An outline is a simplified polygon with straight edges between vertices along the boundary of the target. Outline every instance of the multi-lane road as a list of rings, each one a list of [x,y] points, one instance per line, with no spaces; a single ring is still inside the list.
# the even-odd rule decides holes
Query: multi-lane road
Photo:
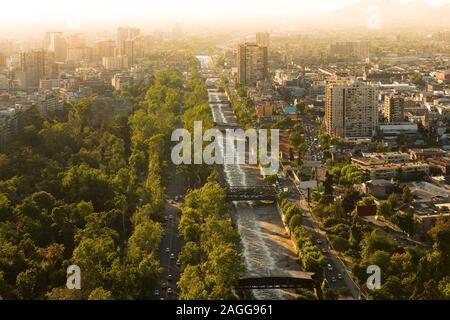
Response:
[[[178,292],[176,284],[178,282],[180,274],[180,266],[177,262],[179,254],[182,248],[182,239],[178,233],[178,226],[180,218],[180,212],[183,199],[180,199],[180,196],[184,196],[186,189],[184,178],[175,174],[176,170],[175,165],[170,164],[167,171],[168,179],[168,183],[166,187],[166,201],[163,214],[163,225],[164,231],[160,246],[159,252],[160,264],[163,269],[161,276],[159,287],[155,290],[155,299],[177,300],[178,296]]]
[[[347,267],[337,256],[331,247],[325,232],[321,230],[318,220],[315,218],[307,201],[307,194],[306,190],[298,189],[291,176],[286,182],[288,185],[289,190],[296,190],[298,191],[290,194],[290,200],[298,205],[302,209],[303,215],[303,227],[311,231],[315,237],[316,243],[320,248],[322,252],[327,259],[327,266],[324,271],[331,288],[334,292],[339,293],[340,289],[347,288],[350,295],[355,299],[360,299],[360,291],[358,287],[352,279],[350,275]],[[308,147],[306,158],[311,160],[323,162],[324,160],[322,152],[320,150],[318,139],[318,131],[317,124],[308,117],[305,117],[303,122],[305,137],[305,141]]]

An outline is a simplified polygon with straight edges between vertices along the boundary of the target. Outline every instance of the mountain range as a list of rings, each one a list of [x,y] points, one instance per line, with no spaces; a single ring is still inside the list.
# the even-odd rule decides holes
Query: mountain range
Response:
[[[450,4],[433,7],[421,1],[416,0],[407,3],[388,0],[362,0],[356,4],[322,15],[319,22],[324,25],[331,24],[334,26],[357,27],[367,26],[376,30],[377,27],[414,26],[418,27],[423,26],[450,26]]]

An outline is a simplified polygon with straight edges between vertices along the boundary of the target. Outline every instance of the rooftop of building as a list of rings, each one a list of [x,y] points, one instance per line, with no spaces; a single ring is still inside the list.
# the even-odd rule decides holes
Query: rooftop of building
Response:
[[[283,112],[287,114],[289,114],[296,113],[297,111],[297,110],[296,106],[295,106],[288,105],[283,107]]]
[[[443,149],[437,148],[414,148],[409,150],[412,152],[417,153],[446,153]]]
[[[429,167],[429,165],[425,163],[411,162],[407,162],[409,163],[388,163],[369,165],[367,165],[363,166],[367,169],[372,170],[380,170],[397,169],[402,168],[400,169],[413,168],[424,168]]]

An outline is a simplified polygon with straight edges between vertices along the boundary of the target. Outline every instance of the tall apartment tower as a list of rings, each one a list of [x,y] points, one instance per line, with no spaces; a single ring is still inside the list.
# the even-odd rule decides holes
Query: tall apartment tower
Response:
[[[270,43],[270,34],[267,32],[258,32],[260,33],[256,33],[256,41],[257,45],[264,47],[269,47]]]
[[[124,48],[124,41],[128,40],[132,40],[140,34],[140,29],[138,28],[124,27],[120,27],[117,29],[117,33],[116,44],[117,48]]]
[[[347,80],[334,80],[327,82],[326,86],[325,123],[326,130],[329,135],[333,137],[346,138],[367,138],[372,136],[378,125],[378,113],[376,91],[375,87],[368,85],[364,83]]]
[[[59,62],[63,62],[66,60],[67,56],[67,42],[62,32],[57,31],[55,32],[51,31],[53,32],[46,32],[44,40],[44,50],[51,52],[53,52],[55,57],[55,61]]]
[[[102,61],[103,56],[104,57],[113,57],[115,54],[116,42],[113,40],[102,40],[95,42],[93,45],[93,52],[94,60],[98,62],[98,61]]]
[[[397,94],[392,94],[390,95],[386,95],[385,97],[384,110],[384,116],[387,122],[400,122],[404,121],[404,109],[405,101],[403,97],[401,95]]]
[[[134,41],[132,40],[125,40],[123,46],[123,51],[124,55],[128,58],[128,65],[130,66],[134,64],[135,60],[135,50]]]
[[[258,81],[267,79],[268,75],[268,48],[266,47],[260,46],[255,43],[245,43],[238,46],[237,60],[238,72],[238,82],[243,85],[250,86],[255,86]]]
[[[54,53],[43,50],[33,50],[33,51],[21,53],[20,58],[20,71],[24,74],[25,87],[39,87],[39,80],[47,78],[56,78],[58,73],[57,66],[54,62]]]

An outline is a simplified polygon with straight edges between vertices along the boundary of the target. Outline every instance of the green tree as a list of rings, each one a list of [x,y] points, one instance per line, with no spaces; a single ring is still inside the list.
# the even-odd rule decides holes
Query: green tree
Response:
[[[100,287],[95,289],[89,294],[88,300],[112,300],[112,294],[111,292]]]

